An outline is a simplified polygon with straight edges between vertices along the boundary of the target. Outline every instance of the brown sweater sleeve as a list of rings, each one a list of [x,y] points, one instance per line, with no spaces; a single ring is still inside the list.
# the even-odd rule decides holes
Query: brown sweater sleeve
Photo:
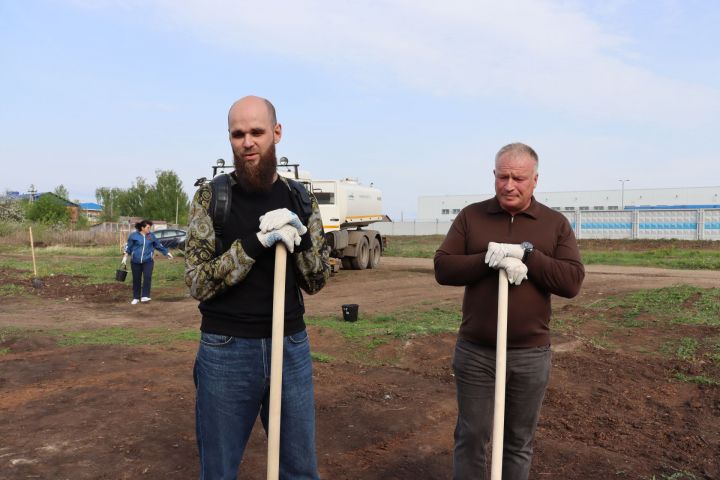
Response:
[[[468,235],[467,210],[463,209],[451,226],[444,240],[436,252],[434,258],[435,279],[440,285],[465,286],[478,282],[493,271],[484,261],[486,250],[475,253],[468,253],[467,243]]]
[[[585,274],[584,266],[581,262],[578,246],[572,228],[566,220],[559,223],[557,237],[557,245],[554,252],[554,256],[545,255],[539,248],[533,252],[526,262],[528,269],[528,278],[535,283],[542,289],[552,294],[567,298],[573,298],[579,293]]]

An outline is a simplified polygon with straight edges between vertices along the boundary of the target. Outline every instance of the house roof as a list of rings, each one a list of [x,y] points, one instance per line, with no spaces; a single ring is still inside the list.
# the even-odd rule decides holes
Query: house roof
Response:
[[[92,202],[84,202],[79,204],[79,205],[82,210],[89,211],[102,211],[104,207],[102,205]]]

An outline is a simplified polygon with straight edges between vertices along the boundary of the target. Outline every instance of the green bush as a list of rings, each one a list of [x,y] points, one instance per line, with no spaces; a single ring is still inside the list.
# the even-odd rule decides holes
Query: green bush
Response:
[[[68,226],[71,221],[71,213],[62,200],[53,195],[43,195],[33,202],[28,211],[27,216],[29,220],[49,225],[61,225]]]

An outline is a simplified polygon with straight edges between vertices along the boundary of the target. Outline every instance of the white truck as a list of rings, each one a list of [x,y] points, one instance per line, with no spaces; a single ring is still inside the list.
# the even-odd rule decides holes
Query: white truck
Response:
[[[340,180],[328,180],[312,179],[308,173],[299,171],[297,164],[288,164],[284,157],[279,160],[278,173],[303,182],[318,200],[327,242],[331,249],[331,257],[339,259],[344,269],[356,269],[377,268],[386,244],[386,239],[378,231],[364,228],[375,222],[387,220],[387,216],[382,213],[382,193],[377,187],[361,185],[357,180],[348,178]]]
[[[361,185],[357,180],[347,178],[340,180],[313,180],[308,172],[300,171],[298,164],[289,164],[286,157],[281,157],[278,163],[278,174],[301,181],[318,200],[327,242],[331,249],[331,257],[339,260],[343,268],[359,270],[377,267],[386,245],[386,238],[378,231],[364,228],[375,222],[389,220],[382,212],[382,193],[377,187]],[[225,166],[224,160],[219,159],[213,167],[213,178],[220,173],[231,170],[233,166]],[[208,179],[201,178],[195,183],[196,187]],[[336,262],[333,269],[337,269]]]

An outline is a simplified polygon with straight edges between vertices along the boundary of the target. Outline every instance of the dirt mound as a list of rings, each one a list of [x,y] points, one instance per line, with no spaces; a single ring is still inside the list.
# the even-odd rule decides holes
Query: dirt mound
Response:
[[[117,301],[128,296],[128,283],[115,283],[87,284],[84,276],[71,276],[62,274],[39,277],[41,288],[34,288],[32,284],[32,277],[29,277],[25,271],[9,268],[0,268],[0,285],[7,289],[11,289],[20,294],[30,294],[45,298],[72,300],[97,303],[109,303]]]

